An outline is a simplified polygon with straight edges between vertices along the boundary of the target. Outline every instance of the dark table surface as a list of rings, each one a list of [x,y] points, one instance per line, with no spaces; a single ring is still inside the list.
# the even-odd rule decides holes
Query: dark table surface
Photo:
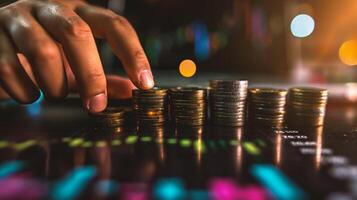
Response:
[[[274,129],[252,125],[238,128],[218,127],[210,126],[191,128],[178,128],[167,126],[161,129],[137,129],[130,127],[120,133],[111,133],[89,129],[90,122],[87,113],[83,111],[78,98],[70,98],[57,103],[42,102],[29,106],[20,106],[10,101],[0,103],[0,110],[0,199],[35,199],[39,198],[64,199],[149,199],[153,197],[157,199],[234,199],[237,195],[244,199],[353,199],[357,195],[357,105],[329,102],[324,127],[301,127]],[[130,101],[111,101],[110,105],[130,106]]]

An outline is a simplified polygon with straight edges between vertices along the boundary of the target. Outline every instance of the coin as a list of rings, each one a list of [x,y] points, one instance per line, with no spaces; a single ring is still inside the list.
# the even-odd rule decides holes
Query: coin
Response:
[[[271,88],[252,88],[248,90],[248,120],[250,124],[256,125],[260,125],[274,127],[281,126],[283,125],[286,111],[285,110],[286,100],[288,91],[283,89]]]
[[[247,93],[248,84],[248,80],[211,80],[209,85],[211,89],[209,94],[210,98],[210,114],[212,123],[216,125],[225,126],[241,126],[244,124]]]
[[[294,87],[289,89],[291,93],[295,94],[299,93],[304,94],[314,94],[320,96],[328,96],[328,90],[326,89],[310,87]]]
[[[161,88],[155,87],[149,90],[144,90],[136,89],[132,91],[133,97],[133,109],[135,112],[136,119],[139,126],[145,125],[146,126],[159,126],[164,124],[166,119],[167,111],[167,90]]]
[[[326,108],[328,100],[328,92],[326,89],[307,87],[295,87],[289,89],[288,114],[288,119],[289,125],[310,126],[319,126],[323,125],[325,113],[326,113]]]
[[[125,111],[123,108],[119,107],[107,107],[104,111],[97,113],[91,113],[89,114],[91,118],[91,124],[93,128],[106,129],[111,129],[122,130],[122,127],[124,123],[124,115]]]
[[[169,95],[170,103],[171,116],[175,124],[179,125],[196,126],[200,126],[204,124],[206,119],[206,113],[207,107],[206,109],[207,99],[207,89],[203,88],[193,87],[178,87],[176,88],[172,88],[168,90]]]

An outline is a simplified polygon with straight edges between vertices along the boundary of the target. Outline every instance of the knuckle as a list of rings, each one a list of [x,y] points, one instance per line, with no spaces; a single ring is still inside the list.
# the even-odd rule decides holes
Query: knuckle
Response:
[[[142,49],[137,49],[139,50],[134,51],[133,57],[134,55],[134,60],[139,64],[137,65],[141,68],[150,68],[149,62],[148,61],[146,55]]]
[[[19,39],[22,35],[23,38],[31,38],[32,40],[36,39],[37,36],[38,38],[38,32],[33,28],[33,24],[29,24],[25,26],[19,23],[17,23],[17,29],[11,32],[14,34],[19,35]],[[28,43],[29,45],[36,44],[36,42],[32,43]]]
[[[130,24],[128,20],[126,18],[119,15],[113,14],[115,15],[110,15],[109,19],[110,23],[114,26],[126,27],[130,26]]]
[[[137,50],[135,50],[134,53],[135,58],[141,60],[145,60],[146,58],[146,56],[143,50],[139,49]]]
[[[87,38],[91,36],[91,30],[88,24],[82,19],[78,16],[73,16],[66,19],[65,32],[71,36],[77,38]]]
[[[91,70],[88,74],[87,81],[90,83],[97,83],[95,84],[103,82],[104,79],[105,81],[104,73],[100,70]]]
[[[0,65],[0,76],[3,77],[7,77],[12,76],[12,70],[11,66],[2,65],[1,67]]]
[[[5,77],[12,76],[13,74],[13,67],[15,63],[15,62],[10,59],[6,58],[0,58],[0,75],[1,77]]]
[[[38,42],[33,49],[29,53],[31,57],[36,59],[37,58],[41,60],[52,60],[57,59],[59,55],[59,51],[56,45],[55,45],[51,42],[46,41],[44,42]]]

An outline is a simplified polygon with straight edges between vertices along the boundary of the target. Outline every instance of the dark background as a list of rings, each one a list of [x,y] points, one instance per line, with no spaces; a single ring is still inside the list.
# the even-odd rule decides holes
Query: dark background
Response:
[[[203,72],[215,73],[272,75],[303,83],[344,83],[353,82],[357,79],[355,66],[349,66],[343,63],[339,57],[339,49],[344,42],[356,38],[357,34],[357,2],[353,0],[334,1],[330,0],[294,0],[290,1],[278,0],[265,1],[261,0],[108,0],[90,0],[91,3],[108,8],[125,17],[132,23],[138,34],[154,71],[177,71],[180,62],[185,59],[190,59],[196,62],[198,75]],[[293,18],[300,14],[307,14],[314,18],[315,24],[314,32],[306,38],[295,38],[290,31],[290,25]],[[112,73],[120,72],[120,62],[112,53],[108,45],[103,41],[99,41],[100,53],[107,72]],[[5,5],[13,1],[0,1],[0,5]]]
[[[184,59],[193,59],[198,65],[199,69],[204,71],[237,72],[254,72],[258,73],[267,72],[283,73],[287,71],[285,32],[283,21],[284,1],[269,1],[233,0],[197,0],[193,1],[187,0],[170,0],[166,1],[156,0],[131,0],[125,2],[124,8],[117,9],[109,6],[113,10],[127,17],[137,31],[142,43],[154,69],[177,69],[180,62]],[[99,4],[104,6],[104,1]]]

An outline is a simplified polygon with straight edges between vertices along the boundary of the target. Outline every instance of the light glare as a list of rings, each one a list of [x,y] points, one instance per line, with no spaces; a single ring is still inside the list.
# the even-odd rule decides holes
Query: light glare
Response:
[[[299,38],[303,38],[308,36],[311,35],[314,30],[315,26],[315,24],[314,19],[310,16],[306,14],[300,14],[296,16],[295,16],[291,23],[291,31],[294,36]]]
[[[190,77],[194,76],[194,75],[196,72],[196,65],[192,60],[186,59],[187,60],[183,60],[180,64],[179,67],[179,71],[182,76],[186,77]]]
[[[351,40],[344,42],[341,46],[339,50],[339,55],[340,59],[344,64],[349,65],[357,65],[357,40]]]

